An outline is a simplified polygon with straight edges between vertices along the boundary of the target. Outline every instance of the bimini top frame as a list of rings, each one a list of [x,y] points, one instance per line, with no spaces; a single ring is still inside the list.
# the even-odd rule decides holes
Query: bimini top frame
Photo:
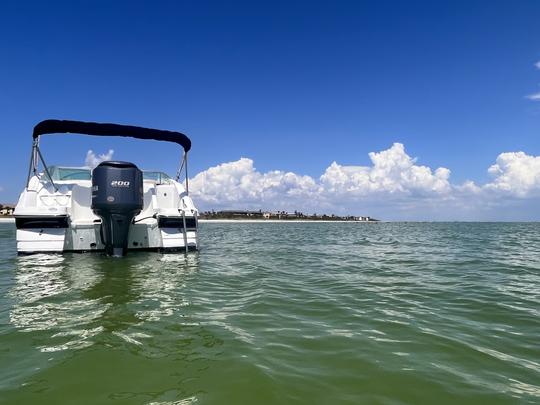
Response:
[[[171,142],[176,143],[182,146],[184,150],[184,154],[181,165],[175,180],[179,179],[182,169],[185,168],[186,182],[186,193],[188,189],[187,154],[191,147],[191,140],[184,134],[178,132],[124,125],[105,123],[86,122],[66,120],[44,120],[35,126],[33,132],[33,145],[27,184],[27,188],[32,172],[37,175],[38,169],[38,158],[42,161],[45,172],[52,184],[56,188],[39,149],[39,136],[47,134],[72,133],[99,136],[118,136]]]

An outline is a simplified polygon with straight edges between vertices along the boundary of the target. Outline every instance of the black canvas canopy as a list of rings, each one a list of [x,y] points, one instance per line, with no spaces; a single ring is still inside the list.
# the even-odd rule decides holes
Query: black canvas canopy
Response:
[[[33,132],[33,138],[35,139],[44,134],[65,133],[72,133],[101,136],[119,136],[173,142],[182,146],[187,153],[191,147],[191,141],[187,136],[179,132],[146,128],[133,126],[105,123],[99,123],[63,120],[44,120],[35,126]]]

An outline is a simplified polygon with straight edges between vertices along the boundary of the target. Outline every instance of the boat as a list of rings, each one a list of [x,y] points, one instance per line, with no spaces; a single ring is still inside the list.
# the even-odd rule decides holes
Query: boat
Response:
[[[188,172],[188,153],[191,148],[191,141],[186,135],[177,132],[115,124],[60,120],[44,120],[34,127],[32,138],[32,149],[26,185],[16,205],[14,212],[16,227],[17,251],[21,254],[52,252],[103,252],[111,256],[125,256],[129,251],[152,250],[167,252],[185,252],[198,250],[198,211],[189,195]],[[140,170],[134,163],[118,161],[103,161],[93,169],[85,167],[46,166],[39,145],[40,137],[47,134],[66,134],[70,133],[100,136],[118,136],[178,143],[183,149],[180,167],[174,179],[162,172]],[[179,180],[183,172],[185,176],[184,181]]]

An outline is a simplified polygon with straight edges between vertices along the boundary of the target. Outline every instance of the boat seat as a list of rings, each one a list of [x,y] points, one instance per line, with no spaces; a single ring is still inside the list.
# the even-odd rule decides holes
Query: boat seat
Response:
[[[72,189],[71,219],[71,222],[75,224],[93,224],[95,220],[100,219],[91,211],[91,185],[86,186],[75,184]]]
[[[143,208],[139,214],[134,218],[136,221],[144,218],[148,218],[153,216],[156,212],[156,211],[153,205],[154,188],[152,187],[147,189],[143,193]]]

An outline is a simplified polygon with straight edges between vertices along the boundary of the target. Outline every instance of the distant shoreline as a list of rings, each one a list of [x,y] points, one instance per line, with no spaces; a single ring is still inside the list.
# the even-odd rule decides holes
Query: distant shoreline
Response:
[[[305,219],[242,219],[199,219],[198,222],[228,223],[309,223],[372,223],[376,223],[380,221],[364,221],[342,220],[327,220]]]
[[[330,220],[312,220],[308,219],[300,220],[292,220],[285,219],[281,220],[271,219],[199,219],[198,221],[202,223],[377,223],[377,221],[364,221]],[[15,223],[15,218],[13,217],[0,217],[0,223]]]

